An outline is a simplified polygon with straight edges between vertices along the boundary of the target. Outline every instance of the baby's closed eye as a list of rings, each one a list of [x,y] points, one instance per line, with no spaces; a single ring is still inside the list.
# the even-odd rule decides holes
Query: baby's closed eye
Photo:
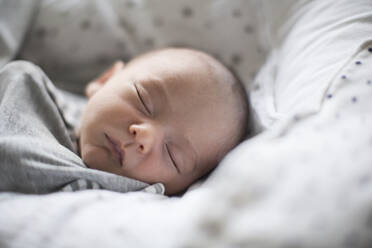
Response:
[[[149,116],[149,117],[153,117],[154,110],[154,106],[151,100],[151,97],[149,93],[142,85],[138,83],[134,83],[134,87],[136,91],[137,96],[141,104],[144,109],[145,114]]]

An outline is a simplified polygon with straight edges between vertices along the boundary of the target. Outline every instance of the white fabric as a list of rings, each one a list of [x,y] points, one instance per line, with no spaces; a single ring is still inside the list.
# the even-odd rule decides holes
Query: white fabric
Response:
[[[370,0],[355,0],[319,1],[299,1],[292,16],[281,30],[281,37],[269,59],[255,80],[251,97],[253,106],[256,110],[259,120],[265,128],[269,127],[278,120],[290,117],[296,114],[306,114],[318,111],[323,97],[331,80],[334,76],[363,43],[372,39],[372,9]]]
[[[111,0],[107,1],[93,0],[66,0],[62,1],[50,0],[43,0],[35,24],[27,37],[25,45],[20,54],[20,58],[31,61],[41,66],[52,80],[58,82],[57,86],[76,92],[83,92],[84,85],[103,71],[117,59],[127,60],[134,56],[147,51],[168,46],[184,46],[196,48],[210,53],[227,65],[235,69],[246,84],[251,83],[257,71],[262,64],[273,43],[271,32],[282,22],[290,5],[295,0],[281,0],[281,4],[275,4],[276,0],[272,0],[264,2],[253,0],[207,0],[203,1],[195,0]],[[274,5],[275,11],[270,3]]]

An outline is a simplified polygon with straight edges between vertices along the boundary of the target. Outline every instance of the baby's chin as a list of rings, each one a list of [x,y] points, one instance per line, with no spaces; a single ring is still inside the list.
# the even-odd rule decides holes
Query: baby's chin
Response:
[[[117,163],[110,155],[109,151],[103,147],[86,144],[87,145],[82,145],[81,154],[82,159],[84,163],[88,168],[93,169],[99,170],[111,173],[118,175],[123,175],[123,173],[122,169]]]
[[[86,144],[81,147],[81,156],[83,161],[88,168],[100,170],[106,170],[103,165],[107,165],[108,161],[107,151],[100,147],[91,145],[90,144]]]
[[[104,155],[102,149],[101,149],[98,147],[87,144],[88,145],[82,145],[81,148],[81,156],[83,161],[88,168],[97,169],[99,168],[99,164],[100,164]]]

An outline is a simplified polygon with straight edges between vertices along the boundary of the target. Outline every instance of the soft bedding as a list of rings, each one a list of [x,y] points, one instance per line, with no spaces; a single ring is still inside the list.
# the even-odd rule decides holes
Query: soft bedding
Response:
[[[96,76],[100,72],[107,69],[114,61],[120,59],[126,61],[132,57],[144,52],[170,46],[186,46],[205,51],[215,56],[227,65],[235,69],[246,84],[251,83],[256,73],[263,62],[272,45],[272,31],[283,22],[290,5],[297,0],[282,0],[280,5],[274,4],[276,0],[263,1],[251,0],[202,0],[115,0],[99,1],[83,0],[79,1],[73,0],[56,1],[52,0],[41,0],[37,14],[25,40],[25,44],[18,54],[19,58],[31,61],[41,66],[48,76],[61,88],[80,93],[84,92],[84,84]]]
[[[283,36],[256,78],[250,93],[257,123],[263,131],[251,139],[247,140],[229,153],[207,180],[192,188],[181,197],[170,197],[142,192],[131,192],[123,194],[96,189],[71,193],[63,192],[45,195],[27,195],[7,192],[0,194],[0,223],[8,223],[0,226],[0,247],[108,247],[206,247],[309,248],[372,248],[372,72],[372,39],[370,30],[372,26],[372,6],[369,0],[347,1],[318,0],[314,1],[300,1],[283,30]]]
[[[250,94],[251,100],[258,116],[258,120],[266,129],[279,121],[297,114],[304,115],[318,112],[321,108],[324,96],[331,81],[348,61],[358,50],[363,43],[372,39],[372,22],[371,17],[372,13],[371,2],[367,0],[350,1],[346,0],[336,1],[298,1],[294,13],[281,28],[278,33],[278,40],[267,61],[256,78]]]
[[[21,247],[25,245],[41,247],[251,247],[290,247],[327,248],[354,247],[369,248],[372,244],[372,171],[371,163],[372,137],[372,116],[370,108],[372,101],[372,89],[370,68],[372,68],[372,43],[365,43],[330,84],[330,93],[324,96],[323,108],[318,114],[304,117],[295,117],[254,138],[243,143],[229,154],[207,181],[199,187],[188,192],[182,197],[169,198],[161,195],[136,192],[122,194],[100,190],[83,191],[75,193],[58,193],[41,196],[4,193],[0,194],[0,222],[9,224],[0,226],[0,243],[2,247]],[[349,80],[343,78],[344,73]]]

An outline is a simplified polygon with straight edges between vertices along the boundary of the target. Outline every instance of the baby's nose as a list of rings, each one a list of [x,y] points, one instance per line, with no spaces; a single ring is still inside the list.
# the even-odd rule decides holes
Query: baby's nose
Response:
[[[129,126],[129,131],[133,138],[136,146],[136,150],[142,154],[146,154],[151,151],[154,147],[156,143],[157,137],[159,135],[155,127],[149,123],[143,123],[139,124],[133,124]]]

